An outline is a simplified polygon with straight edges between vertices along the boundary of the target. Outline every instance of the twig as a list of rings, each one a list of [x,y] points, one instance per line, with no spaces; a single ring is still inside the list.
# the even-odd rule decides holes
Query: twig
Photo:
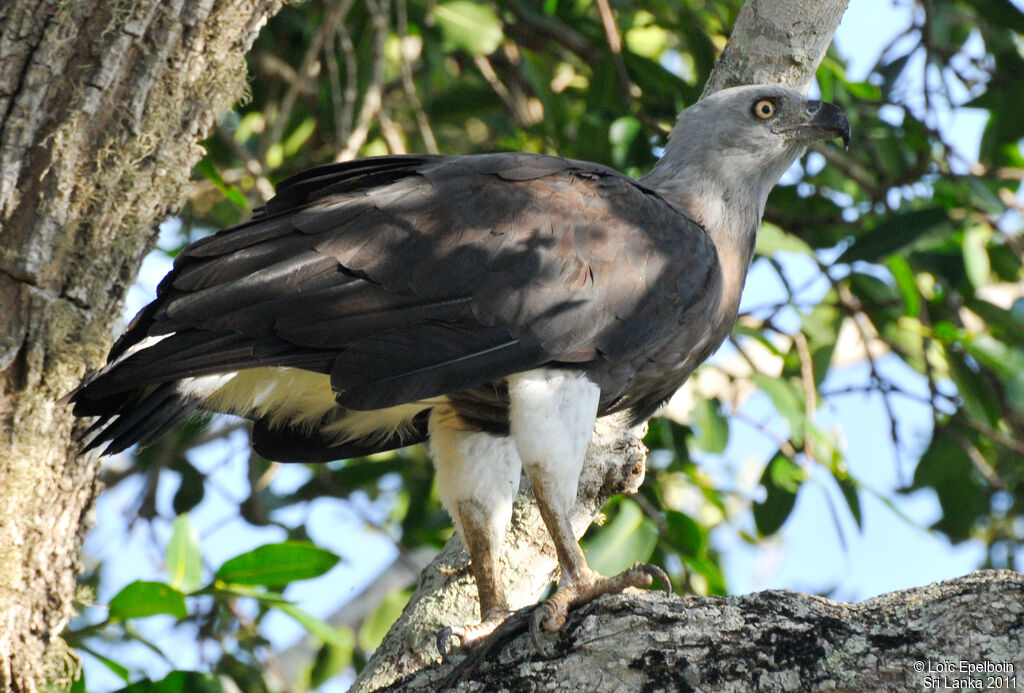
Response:
[[[731,413],[732,418],[736,419],[750,426],[766,438],[776,444],[781,452],[788,458],[796,464],[798,453],[789,440],[782,439],[769,429],[767,425],[752,418],[739,410],[736,410]]]
[[[1024,460],[1024,443],[1016,440],[1004,433],[982,422],[958,412],[951,418],[955,422],[966,426],[977,432],[990,438],[997,443],[1021,456]]]
[[[527,127],[532,125],[526,111],[520,105],[509,89],[501,80],[489,59],[482,55],[475,55],[472,60],[476,68],[503,102],[521,127]]]
[[[859,301],[828,272],[826,267],[818,260],[819,268],[835,290],[840,306],[846,311],[859,335],[864,348],[865,358],[869,366],[872,381],[879,384],[888,382],[880,373],[875,359],[871,352],[869,338],[866,331],[860,321],[861,316],[870,323],[870,319],[859,304]],[[889,394],[886,390],[882,390],[882,397],[883,403],[889,423],[891,439],[896,460],[898,472],[902,479],[903,473],[901,446],[896,417],[889,398]]]
[[[382,137],[387,145],[389,150],[393,154],[406,154],[407,152],[401,136],[401,128],[382,110],[378,115],[378,119]]]
[[[427,152],[435,155],[439,151],[435,137],[428,119],[424,110],[413,80],[412,72],[407,53],[408,37],[408,25],[406,0],[398,0],[396,5],[398,24],[398,32],[400,51],[401,74],[404,91],[413,109],[420,134]]]
[[[323,23],[317,32],[315,32],[308,45],[297,73],[297,78],[292,82],[281,101],[279,114],[272,124],[266,141],[268,147],[280,141],[297,97],[299,93],[310,77],[311,69],[325,43],[327,37],[333,35],[338,25],[342,23],[352,5],[355,0],[343,0],[336,5],[330,6]]]
[[[797,330],[792,336],[800,359],[801,381],[803,386],[805,399],[805,417],[808,422],[813,422],[817,408],[817,392],[814,375],[813,362],[806,336],[802,330]],[[812,460],[816,459],[810,443],[810,436],[804,435],[804,454]]]
[[[633,103],[635,95],[622,54],[622,40],[609,4],[608,0],[597,0],[597,5],[609,48],[611,52],[622,91],[628,103]]]
[[[365,92],[357,123],[340,152],[335,157],[336,161],[347,161],[354,158],[367,139],[371,122],[382,109],[382,87],[384,76],[384,48],[387,35],[387,14],[389,10],[389,0],[365,0],[369,11],[374,33],[372,51],[372,59],[373,67],[370,81]]]
[[[996,471],[988,462],[977,447],[962,432],[947,427],[945,430],[963,450],[970,460],[977,471],[995,488],[1002,491],[1006,491],[1009,488]]]
[[[353,124],[355,107],[358,97],[358,82],[357,57],[353,40],[344,22],[338,25],[336,38],[340,52],[345,56],[345,66],[346,80],[344,92],[344,101],[345,107],[340,117],[341,133],[338,138],[337,151],[341,150],[351,131]]]

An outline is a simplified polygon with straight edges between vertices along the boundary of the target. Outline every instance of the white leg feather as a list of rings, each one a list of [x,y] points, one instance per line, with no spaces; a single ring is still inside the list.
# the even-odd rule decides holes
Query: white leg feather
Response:
[[[431,449],[437,472],[437,482],[442,502],[450,514],[470,553],[472,570],[477,584],[482,624],[473,633],[479,636],[487,633],[504,618],[507,608],[500,560],[501,548],[511,516],[513,500],[518,490],[521,463],[514,445],[509,438],[473,430],[467,426],[451,407],[446,404],[433,408],[429,422]],[[463,632],[464,637],[471,633]]]
[[[574,506],[585,453],[594,428],[600,396],[600,388],[579,372],[566,370],[537,369],[508,377],[511,434],[523,463],[535,487],[539,484],[545,487],[553,511],[565,518],[570,514]]]
[[[458,508],[460,503],[470,500],[488,510],[487,527],[489,538],[496,547],[500,546],[511,517],[512,503],[518,490],[521,466],[515,447],[508,438],[470,429],[447,404],[433,408],[429,421],[430,447],[436,470],[440,499],[461,533],[466,534]]]

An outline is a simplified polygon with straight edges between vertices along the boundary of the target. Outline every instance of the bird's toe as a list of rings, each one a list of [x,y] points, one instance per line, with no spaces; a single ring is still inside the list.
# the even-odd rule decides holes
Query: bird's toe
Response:
[[[446,661],[451,654],[456,651],[474,647],[494,632],[509,616],[509,611],[502,611],[490,614],[482,622],[461,626],[447,626],[440,629],[435,636],[437,649],[442,659]]]

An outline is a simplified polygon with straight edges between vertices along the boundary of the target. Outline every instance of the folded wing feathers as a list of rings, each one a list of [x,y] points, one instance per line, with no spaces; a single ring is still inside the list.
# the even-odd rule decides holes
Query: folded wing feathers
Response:
[[[394,330],[356,344],[339,355],[331,371],[331,385],[338,393],[338,403],[345,407],[360,410],[378,409],[410,401],[422,400],[471,387],[537,365],[547,359],[540,348],[527,346],[512,336],[503,327],[481,328],[474,326],[462,327],[440,323],[429,323],[402,330]]]
[[[703,285],[703,278],[681,279],[680,259],[701,260],[711,246],[700,228],[625,177],[600,166],[535,155],[486,155],[477,157],[385,157],[312,169],[282,183],[277,196],[249,222],[199,241],[182,251],[153,304],[143,310],[112,353],[123,358],[86,382],[71,398],[80,409],[119,419],[100,434],[114,449],[153,437],[201,403],[167,386],[183,379],[261,366],[288,366],[328,373],[340,406],[370,411],[471,388],[550,361],[577,361],[618,351],[616,358],[629,358],[638,340],[612,334],[640,310],[661,323],[676,320],[690,297],[677,294],[678,286]],[[172,335],[132,354],[132,345],[153,334]],[[272,439],[270,431],[261,434],[267,446],[292,444],[288,433]],[[141,388],[158,387],[143,398]]]

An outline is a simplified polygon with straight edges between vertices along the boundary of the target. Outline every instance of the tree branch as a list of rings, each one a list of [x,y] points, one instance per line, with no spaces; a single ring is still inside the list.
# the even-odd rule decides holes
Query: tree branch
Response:
[[[1024,675],[1024,602],[1024,574],[1005,571],[984,571],[929,586],[889,593],[855,605],[790,591],[773,590],[740,596],[707,598],[668,596],[655,592],[607,596],[573,612],[563,630],[549,636],[550,658],[537,655],[525,634],[511,641],[449,690],[501,692],[533,690],[774,692],[803,690],[866,691],[898,691],[965,687],[969,679],[983,681],[972,689],[1014,689],[1010,679]],[[395,692],[435,690],[451,666],[436,664],[384,690]],[[973,666],[993,670],[973,673],[961,670]]]

